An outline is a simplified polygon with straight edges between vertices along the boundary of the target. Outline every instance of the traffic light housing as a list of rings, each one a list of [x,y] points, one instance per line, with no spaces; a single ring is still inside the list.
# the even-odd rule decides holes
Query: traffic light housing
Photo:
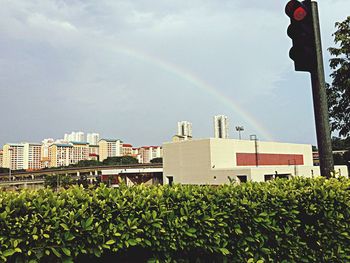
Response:
[[[297,71],[302,71],[311,72],[315,70],[316,66],[316,48],[312,14],[311,5],[311,0],[307,0],[300,2],[297,0],[290,0],[287,4],[285,8],[285,12],[290,18],[291,22],[287,30],[287,34],[292,40],[293,46],[290,50],[289,54],[290,58],[294,61],[295,69]]]

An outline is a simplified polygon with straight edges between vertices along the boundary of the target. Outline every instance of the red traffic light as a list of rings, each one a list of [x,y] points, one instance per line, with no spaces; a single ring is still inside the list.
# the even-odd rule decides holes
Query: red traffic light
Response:
[[[301,3],[297,0],[292,0],[288,2],[285,8],[285,13],[292,19],[297,21],[301,21],[302,20],[306,17],[308,13],[306,8],[304,7],[302,3]]]
[[[296,8],[293,14],[293,18],[298,21],[300,21],[304,19],[307,15],[307,11],[302,7],[298,7],[297,10]]]

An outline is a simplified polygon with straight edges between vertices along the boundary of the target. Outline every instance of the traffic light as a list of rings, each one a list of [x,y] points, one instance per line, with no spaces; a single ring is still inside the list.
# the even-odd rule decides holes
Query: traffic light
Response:
[[[296,71],[304,71],[311,72],[315,70],[316,66],[316,49],[312,15],[311,6],[311,0],[307,0],[300,2],[297,0],[290,0],[287,4],[285,8],[286,13],[290,18],[291,22],[288,28],[287,32],[288,36],[292,39],[293,46],[290,50],[289,55],[292,60],[294,60],[295,68]]]

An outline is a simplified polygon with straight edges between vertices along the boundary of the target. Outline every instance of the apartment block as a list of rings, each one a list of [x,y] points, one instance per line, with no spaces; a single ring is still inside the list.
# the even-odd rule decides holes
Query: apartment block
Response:
[[[54,167],[67,166],[71,164],[70,158],[70,154],[72,150],[73,146],[72,144],[56,144],[56,143],[49,146],[49,167]]]
[[[97,160],[95,161],[99,160],[99,146],[97,145],[93,145],[89,144],[89,155],[88,160]]]
[[[0,150],[0,167],[3,167],[3,150]]]
[[[98,145],[98,143],[100,139],[100,135],[97,133],[88,133],[87,136],[87,142],[91,145]]]
[[[138,159],[140,163],[150,163],[150,162],[152,159],[162,157],[162,147],[160,146],[143,146],[138,149]]]
[[[118,139],[101,139],[98,144],[99,146],[99,160],[102,161],[110,157],[122,156],[121,153],[121,147],[122,141]]]
[[[122,145],[121,143],[121,155],[124,156],[132,156],[133,154],[133,148],[131,144],[127,144],[123,143]]]
[[[42,145],[38,143],[23,143],[23,169],[36,170],[43,168],[41,154],[42,156]]]
[[[82,160],[88,160],[89,158],[89,144],[86,142],[72,142],[70,143],[72,146],[70,154],[70,164],[75,164]]]
[[[18,144],[8,143],[10,144],[5,144],[3,148],[3,167],[8,168],[12,170],[17,170],[24,169],[24,145],[22,144]]]
[[[229,128],[228,120],[227,116],[221,115],[216,115],[218,116],[214,116],[214,137],[217,138],[221,138],[226,139],[228,138]]]

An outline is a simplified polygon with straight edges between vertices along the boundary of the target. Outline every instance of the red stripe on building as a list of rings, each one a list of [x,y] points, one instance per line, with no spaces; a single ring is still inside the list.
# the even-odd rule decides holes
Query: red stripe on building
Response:
[[[258,160],[258,165],[266,165],[264,166],[271,165],[302,165],[304,164],[303,155],[299,154],[271,154],[259,153],[257,154]],[[237,153],[236,156],[237,166],[253,166],[257,165],[256,160],[256,154],[254,153]]]

